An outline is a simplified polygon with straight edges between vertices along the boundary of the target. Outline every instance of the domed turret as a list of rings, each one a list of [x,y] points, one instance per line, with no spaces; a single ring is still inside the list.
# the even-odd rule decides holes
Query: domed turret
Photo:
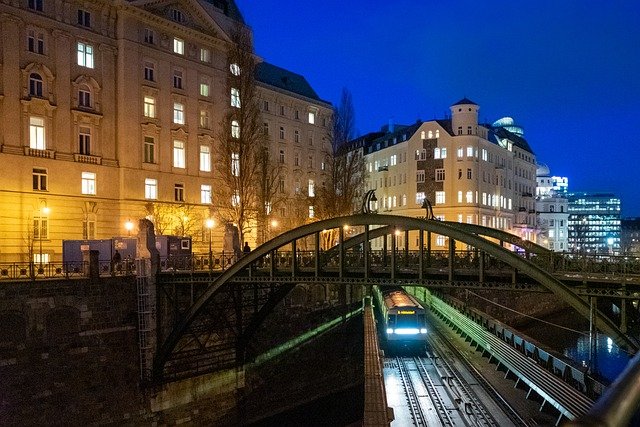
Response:
[[[457,102],[450,107],[452,120],[452,128],[454,135],[459,135],[476,134],[477,132],[478,118],[479,105],[472,101],[466,98],[464,98]]]

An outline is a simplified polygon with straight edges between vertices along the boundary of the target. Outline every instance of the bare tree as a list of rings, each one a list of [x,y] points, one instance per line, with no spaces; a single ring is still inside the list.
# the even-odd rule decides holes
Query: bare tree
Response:
[[[218,142],[215,146],[215,160],[217,167],[217,176],[216,197],[218,204],[218,215],[223,222],[237,225],[241,242],[245,239],[245,235],[251,232],[251,227],[256,224],[258,213],[263,210],[266,197],[262,189],[261,173],[265,173],[264,160],[264,149],[269,145],[264,133],[261,120],[255,79],[255,59],[250,29],[238,23],[232,31],[231,38],[233,43],[228,54],[228,67],[227,92],[230,96],[230,103],[220,126],[220,132],[217,136]]]
[[[355,115],[351,94],[347,89],[343,89],[339,106],[334,108],[331,133],[329,137],[331,142],[331,152],[326,153],[328,176],[327,180],[317,193],[316,218],[325,219],[351,214],[354,210],[354,204],[362,193],[365,177],[365,169],[363,153],[359,150],[351,150],[348,143],[354,139]],[[335,244],[336,238],[336,233],[327,236],[325,244],[330,245]]]
[[[161,235],[168,234],[180,236],[188,236],[197,240],[196,236],[201,235],[202,229],[207,212],[198,206],[186,203],[169,203],[157,202],[157,203],[148,203],[147,208],[148,213],[153,216],[154,227],[157,235]]]
[[[259,158],[260,187],[259,200],[259,204],[257,214],[257,226],[259,231],[258,244],[264,243],[269,237],[267,231],[270,227],[269,220],[275,211],[287,201],[283,189],[280,188],[280,181],[283,175],[283,169],[282,165],[274,160],[268,147],[265,145],[262,149]]]

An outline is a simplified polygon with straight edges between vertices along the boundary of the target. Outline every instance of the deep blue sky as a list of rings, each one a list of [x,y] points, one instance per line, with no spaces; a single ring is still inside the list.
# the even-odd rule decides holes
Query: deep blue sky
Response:
[[[327,0],[320,2],[284,0],[236,0],[248,24],[253,28],[256,52],[267,61],[305,76],[321,98],[336,103],[344,86],[352,92],[358,133],[374,132],[391,119],[400,124],[443,117],[451,104],[466,96],[480,105],[480,120],[491,122],[503,116],[512,116],[525,130],[525,135],[540,163],[548,164],[552,174],[569,177],[570,191],[589,191],[614,192],[622,198],[623,216],[640,216],[640,77],[640,0],[586,1],[582,0],[494,1],[463,0],[437,1],[404,0],[380,1]]]

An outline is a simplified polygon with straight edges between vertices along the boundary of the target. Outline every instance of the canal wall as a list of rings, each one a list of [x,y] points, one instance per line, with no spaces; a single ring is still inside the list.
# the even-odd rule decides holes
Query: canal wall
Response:
[[[282,377],[281,354],[302,346],[296,340],[279,349],[278,355],[265,354],[271,362],[257,358],[243,369],[226,371],[154,387],[141,384],[138,340],[137,291],[135,277],[96,277],[89,279],[0,282],[0,421],[0,425],[89,425],[104,424],[153,425],[174,425],[188,423],[200,425],[222,424],[233,425],[240,419],[259,419],[265,408],[263,398],[277,379]],[[315,364],[308,379],[300,382],[284,382],[278,401],[270,401],[270,411],[276,410],[280,404],[293,405],[295,398],[308,398],[304,390],[314,390],[313,383],[318,378],[324,378],[323,387],[316,387],[315,391],[334,391],[358,379],[351,367],[347,372],[336,369],[329,375],[323,375],[322,370],[336,360],[326,356],[321,364]],[[323,333],[320,347],[304,346],[308,355],[295,362],[289,362],[288,371],[294,366],[301,371],[314,365],[314,356],[324,352],[349,359],[354,355],[346,350],[351,342],[350,334],[337,336]],[[249,414],[242,414],[236,409],[239,401],[253,407]],[[294,383],[301,388],[297,396],[289,394]],[[267,322],[282,322],[286,315],[280,314]],[[337,353],[331,342],[342,350]],[[300,325],[291,324],[291,332]],[[299,323],[305,317],[297,317]]]

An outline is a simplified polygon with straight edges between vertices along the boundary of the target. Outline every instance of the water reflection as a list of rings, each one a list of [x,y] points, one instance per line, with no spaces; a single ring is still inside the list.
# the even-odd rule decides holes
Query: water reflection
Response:
[[[623,371],[631,357],[626,351],[615,345],[611,338],[598,333],[597,340],[597,350],[595,359],[592,365],[592,370],[612,382]],[[589,367],[589,338],[586,334],[578,337],[574,347],[566,347],[564,350],[564,355],[581,364],[585,367]]]

